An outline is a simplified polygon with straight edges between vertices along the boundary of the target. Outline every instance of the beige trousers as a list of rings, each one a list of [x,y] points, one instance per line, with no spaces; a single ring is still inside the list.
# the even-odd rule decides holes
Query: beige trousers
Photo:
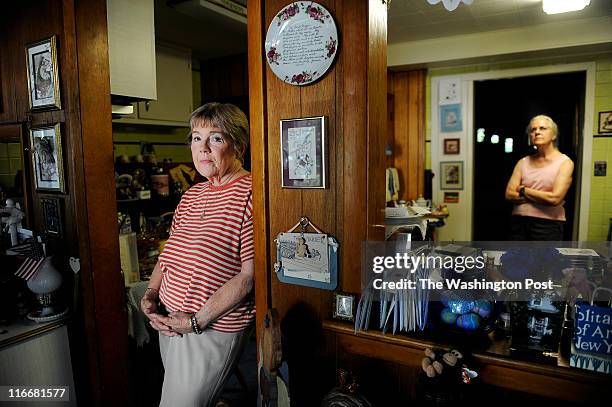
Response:
[[[207,328],[201,335],[187,334],[180,337],[169,337],[159,334],[159,340],[161,357],[165,370],[160,407],[203,407],[214,406],[223,389],[224,384],[237,363],[248,340],[251,328],[237,333],[222,333]]]

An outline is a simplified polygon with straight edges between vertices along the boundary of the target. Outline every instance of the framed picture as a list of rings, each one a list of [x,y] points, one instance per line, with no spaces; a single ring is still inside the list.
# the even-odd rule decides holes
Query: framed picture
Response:
[[[459,161],[454,161],[452,162],[441,162],[440,165],[441,182],[440,189],[443,190],[462,190],[464,182],[463,181],[463,162]]]
[[[454,104],[450,105],[446,105],[440,106],[440,132],[457,132],[462,131],[462,121],[461,104]]]
[[[612,111],[607,111],[605,112],[599,112],[599,133],[612,133]]]
[[[32,162],[33,172],[36,190],[44,191],[65,192],[60,127],[59,123],[49,127],[44,127],[34,128],[30,130],[30,147],[32,154]]]
[[[326,121],[324,116],[284,120],[280,121],[281,147],[281,176],[283,188],[326,188],[326,182],[325,129]]]
[[[333,309],[333,319],[339,319],[344,320],[353,321],[355,316],[355,295],[351,294],[343,293],[339,292],[334,294]]]
[[[58,238],[62,236],[61,201],[59,197],[42,197],[40,200],[42,209],[45,233],[52,235]]]
[[[28,77],[28,85],[30,109],[61,108],[58,68],[56,41],[55,35],[48,38],[26,46],[26,62]]]
[[[449,155],[453,155],[460,154],[460,139],[458,138],[454,138],[450,139],[444,139],[444,154]]]

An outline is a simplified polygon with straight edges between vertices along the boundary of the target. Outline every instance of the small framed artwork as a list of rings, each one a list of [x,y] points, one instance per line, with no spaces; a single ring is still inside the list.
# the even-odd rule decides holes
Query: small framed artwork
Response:
[[[445,192],[444,195],[444,203],[459,203],[459,192]]]
[[[607,161],[595,161],[594,164],[594,176],[603,176],[605,177],[607,173]]]
[[[339,292],[334,294],[333,309],[333,318],[342,320],[353,321],[355,316],[355,295],[346,293]]]
[[[281,176],[283,188],[326,188],[325,128],[326,121],[324,116],[316,117],[281,120],[280,124],[281,144]]]
[[[49,127],[44,127],[34,128],[30,130],[30,148],[32,152],[32,166],[36,190],[42,191],[65,192],[60,126],[59,123]]]
[[[462,121],[461,104],[454,104],[450,105],[444,105],[440,106],[440,132],[457,132],[462,131]]]
[[[599,133],[612,133],[612,111],[607,111],[605,112],[599,112]]]
[[[26,46],[26,67],[27,65],[29,99],[30,109],[36,109],[61,108],[57,52],[56,41],[56,35]]]
[[[462,190],[464,186],[463,177],[463,162],[459,161],[454,161],[452,162],[440,162],[440,167],[441,181],[440,190]]]
[[[458,138],[454,138],[450,139],[444,139],[444,154],[447,155],[455,155],[460,154],[460,139]]]
[[[62,235],[61,203],[60,198],[56,197],[42,197],[40,200],[42,209],[45,233],[60,238]]]

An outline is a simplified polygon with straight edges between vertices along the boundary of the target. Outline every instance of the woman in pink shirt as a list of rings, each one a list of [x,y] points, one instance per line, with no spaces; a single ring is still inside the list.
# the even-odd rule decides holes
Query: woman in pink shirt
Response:
[[[556,124],[549,116],[539,115],[531,119],[528,129],[531,142],[537,150],[535,154],[525,157],[518,161],[507,186],[505,195],[506,199],[514,203],[511,226],[510,240],[523,241],[563,241],[563,227],[565,220],[564,199],[571,184],[574,164],[570,158],[560,152],[556,146],[556,142],[558,135],[558,128]]]

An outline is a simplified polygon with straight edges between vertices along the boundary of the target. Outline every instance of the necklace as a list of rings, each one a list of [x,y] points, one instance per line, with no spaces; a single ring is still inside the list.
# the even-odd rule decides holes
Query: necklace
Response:
[[[204,207],[200,215],[200,219],[203,220],[205,219],[205,215],[207,210],[207,204],[210,197],[211,191],[211,190],[214,186],[215,188],[222,187],[228,184],[235,179],[234,176],[238,173],[239,173],[241,169],[241,165],[238,165],[237,169],[230,174],[226,181],[222,182],[219,183],[219,185],[213,185],[211,181],[206,191],[206,198],[204,203]]]

